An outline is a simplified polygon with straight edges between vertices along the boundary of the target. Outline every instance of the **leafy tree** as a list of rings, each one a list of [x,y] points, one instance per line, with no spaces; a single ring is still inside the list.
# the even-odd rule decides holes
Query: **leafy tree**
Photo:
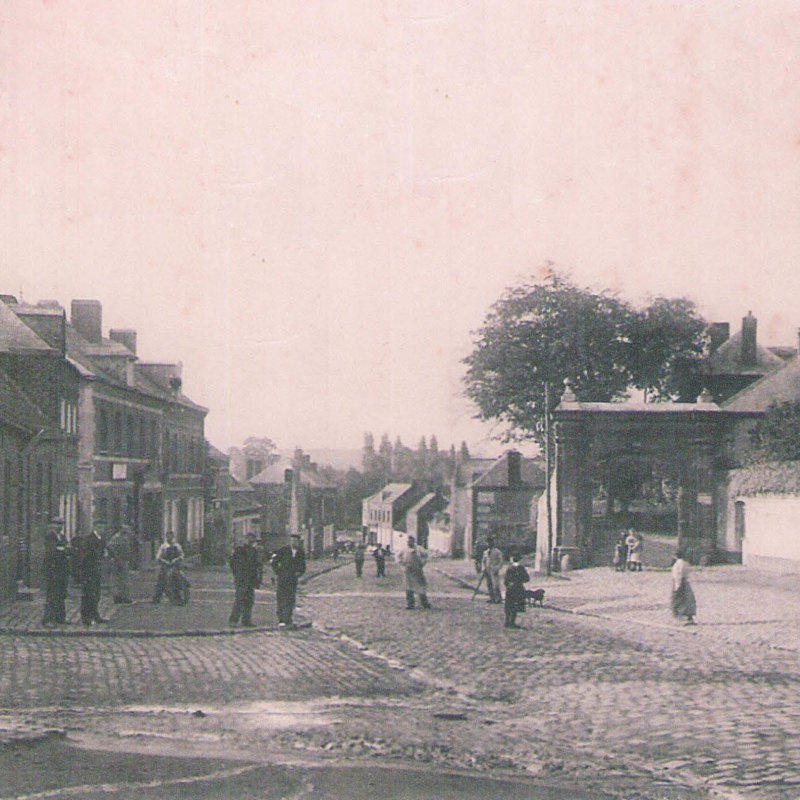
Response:
[[[657,297],[647,309],[635,313],[628,336],[633,358],[633,384],[659,400],[677,399],[688,402],[696,399],[702,389],[702,378],[701,373],[703,357],[707,347],[707,323],[699,315],[693,302],[685,298],[672,299]]]
[[[752,451],[748,460],[752,462],[775,461],[800,461],[800,401],[788,401],[779,404],[773,403],[758,421],[751,432]]]
[[[464,381],[467,396],[477,404],[480,419],[496,419],[508,424],[512,436],[542,438],[541,425],[545,412],[545,385],[552,386],[551,405],[557,402],[565,380],[569,380],[579,401],[607,402],[624,398],[633,385],[662,397],[672,394],[680,384],[675,372],[679,364],[692,364],[702,350],[700,330],[705,327],[689,301],[659,298],[647,309],[638,313],[628,303],[607,292],[598,293],[579,287],[557,272],[551,271],[543,282],[524,282],[508,289],[491,308],[478,334],[473,352],[465,359],[467,370]]]

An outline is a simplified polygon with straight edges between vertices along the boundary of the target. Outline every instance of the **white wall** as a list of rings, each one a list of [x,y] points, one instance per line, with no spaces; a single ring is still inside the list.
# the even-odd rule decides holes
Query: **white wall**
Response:
[[[764,568],[778,567],[782,569],[796,561],[795,568],[800,569],[800,495],[765,494],[749,497],[736,498],[744,502],[745,535],[742,544],[743,565]]]
[[[431,554],[450,556],[452,553],[453,539],[453,535],[448,525],[444,525],[438,526],[434,523],[430,523],[428,533],[428,549]]]

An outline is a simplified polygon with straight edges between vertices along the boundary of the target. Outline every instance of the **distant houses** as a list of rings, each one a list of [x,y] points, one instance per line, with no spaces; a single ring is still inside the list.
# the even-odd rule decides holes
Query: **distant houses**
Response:
[[[470,459],[459,464],[445,490],[441,492],[426,492],[411,483],[390,483],[362,502],[362,530],[367,543],[387,545],[394,550],[403,546],[407,536],[412,535],[424,546],[436,554],[459,557],[472,554],[475,549],[483,547],[491,535],[505,551],[518,550],[529,553],[535,549],[537,524],[536,503],[544,490],[545,476],[541,460],[523,457],[518,451],[510,450],[497,459]]]

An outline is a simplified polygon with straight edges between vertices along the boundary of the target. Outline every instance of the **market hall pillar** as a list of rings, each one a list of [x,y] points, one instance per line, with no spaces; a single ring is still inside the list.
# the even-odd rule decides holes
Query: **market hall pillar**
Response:
[[[714,457],[715,447],[712,430],[701,430],[696,432],[692,445],[692,451],[683,461],[677,500],[678,508],[678,546],[691,563],[705,565],[713,563],[715,553],[714,474]]]
[[[555,569],[561,564],[576,567],[586,566],[591,550],[591,482],[587,477],[586,460],[588,444],[586,426],[583,415],[578,413],[561,415],[554,425],[556,448],[556,535],[553,556]]]

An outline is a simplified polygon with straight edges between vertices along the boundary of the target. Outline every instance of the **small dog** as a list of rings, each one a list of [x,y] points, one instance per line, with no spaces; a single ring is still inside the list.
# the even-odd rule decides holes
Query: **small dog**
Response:
[[[543,601],[545,593],[545,589],[540,588],[532,590],[525,590],[525,595],[526,601],[529,606],[533,606],[538,605],[539,607],[543,607]]]

